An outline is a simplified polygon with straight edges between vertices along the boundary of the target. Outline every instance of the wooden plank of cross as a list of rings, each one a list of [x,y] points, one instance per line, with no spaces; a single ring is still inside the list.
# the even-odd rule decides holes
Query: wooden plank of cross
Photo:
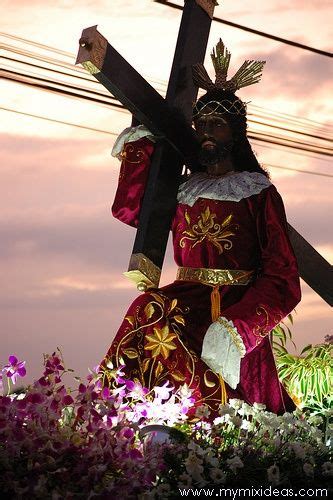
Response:
[[[172,219],[176,206],[176,197],[181,178],[181,171],[184,163],[189,164],[194,161],[197,142],[191,126],[192,105],[197,95],[197,89],[193,84],[191,66],[197,62],[204,62],[208,38],[216,0],[187,0],[184,8],[166,96],[165,100],[133,69],[94,27],[84,30],[81,37],[77,63],[81,63],[89,71],[143,124],[156,136],[160,138],[156,145],[154,153],[140,213],[139,224],[129,265],[129,270],[125,274],[136,282],[139,289],[144,289],[148,286],[158,286]]]
[[[96,26],[83,30],[77,60],[125,106],[139,122],[143,124],[156,136],[160,138],[156,145],[140,214],[139,224],[129,265],[126,275],[135,281],[140,290],[158,286],[172,219],[175,210],[177,193],[181,177],[181,169],[184,164],[191,165],[195,160],[198,145],[191,124],[192,103],[196,99],[197,91],[192,82],[191,73],[191,65],[199,62],[203,62],[214,8],[216,0],[186,0],[179,32],[172,70],[165,99],[149,84],[141,76],[107,41],[97,30]],[[296,230],[289,225],[290,238],[297,258],[301,277],[329,304],[333,306],[333,273],[330,265]]]

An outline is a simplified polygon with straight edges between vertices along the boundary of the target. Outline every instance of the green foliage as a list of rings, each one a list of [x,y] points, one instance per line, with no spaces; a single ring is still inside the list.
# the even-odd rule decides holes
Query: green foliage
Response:
[[[302,402],[302,406],[311,410],[316,413],[327,414],[327,412],[332,406],[333,398],[332,394],[333,366],[333,344],[322,343],[314,346],[310,344],[303,349],[300,356],[295,356],[288,353],[282,353],[277,356],[276,360],[280,379],[284,384],[289,392],[295,396]]]
[[[300,356],[290,354],[287,349],[287,342],[290,341],[296,349],[296,346],[293,340],[291,331],[284,320],[272,330],[271,338],[273,350],[275,357],[280,380],[284,385],[289,393],[299,401],[299,406],[305,409],[309,409],[311,413],[316,413],[328,418],[331,411],[333,400],[332,391],[333,369],[333,345],[329,336],[325,337],[326,343],[315,345],[310,344],[304,347]],[[290,313],[287,318],[292,326],[293,322],[293,318]]]
[[[287,341],[290,341],[293,345],[296,350],[296,345],[293,340],[291,331],[285,321],[283,321],[273,329],[271,333],[271,338],[273,351],[276,356],[281,356],[279,355],[287,354]],[[293,319],[292,314],[287,315],[287,319],[293,326]]]

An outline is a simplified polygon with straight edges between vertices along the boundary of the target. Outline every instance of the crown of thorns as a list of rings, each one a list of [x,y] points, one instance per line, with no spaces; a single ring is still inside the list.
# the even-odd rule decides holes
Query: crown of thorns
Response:
[[[227,99],[224,99],[220,101],[213,100],[205,103],[199,100],[194,104],[193,108],[192,119],[196,118],[199,114],[203,114],[207,116],[212,114],[221,115],[226,113],[245,116],[246,114],[246,103],[239,100],[233,102]]]

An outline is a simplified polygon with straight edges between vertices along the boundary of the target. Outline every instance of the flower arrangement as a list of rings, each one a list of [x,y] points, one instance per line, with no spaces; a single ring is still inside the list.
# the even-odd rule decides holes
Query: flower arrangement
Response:
[[[220,416],[211,421],[209,408],[196,405],[186,384],[175,392],[169,383],[149,391],[137,382],[125,379],[121,368],[108,367],[113,380],[105,387],[102,374],[96,369],[91,371],[85,381],[79,379],[75,391],[65,387],[63,376],[67,371],[59,352],[44,357],[44,371],[41,377],[25,390],[4,394],[0,398],[0,491],[8,498],[49,498],[53,500],[84,498],[114,498],[117,494],[124,498],[179,498],[179,488],[193,488],[211,485],[240,486],[250,485],[299,486],[318,484],[322,488],[329,484],[333,474],[329,450],[323,441],[322,432],[317,428],[319,416],[305,417],[299,412],[277,416],[266,411],[263,405],[256,404],[250,406],[240,400],[232,400],[220,409]],[[2,371],[2,379],[8,384],[25,375],[25,365],[12,355]],[[156,434],[150,430],[163,429]]]

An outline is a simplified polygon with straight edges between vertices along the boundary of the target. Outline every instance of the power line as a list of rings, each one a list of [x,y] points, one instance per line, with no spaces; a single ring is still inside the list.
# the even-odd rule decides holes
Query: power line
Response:
[[[73,56],[74,55],[69,52],[65,51],[43,44],[36,42],[17,36],[18,35],[13,35],[2,32],[0,32],[0,36],[1,36],[12,39],[21,41],[22,42],[27,43],[36,47],[44,49],[52,49],[52,51],[64,56],[72,58]]]
[[[267,133],[254,131],[249,131],[251,132],[249,133],[253,135],[253,138],[258,137],[261,139],[266,138],[273,139],[281,141],[285,141],[287,143],[305,146],[305,147],[320,148],[320,153],[322,154],[326,154],[329,156],[333,156],[333,149],[328,147],[320,146],[306,142],[302,142],[295,139],[290,139],[290,138],[279,135],[275,135]]]
[[[282,113],[275,110],[267,109],[257,105],[251,104],[251,108],[258,110],[260,112],[268,112],[270,115],[282,120],[289,121],[299,123],[300,121],[301,125],[307,124],[304,126],[317,130],[319,125],[321,129],[322,128],[333,128],[333,125],[329,124],[322,125],[324,124],[308,118],[302,118],[286,113]]]
[[[12,62],[16,62],[24,65],[28,65],[30,67],[36,68],[63,75],[66,76],[70,76],[71,78],[75,78],[93,83],[95,83],[95,80],[91,78],[86,78],[82,75],[75,75],[64,71],[60,71],[56,69],[50,68],[40,65],[29,62],[22,61],[22,60],[6,56],[2,56],[2,59],[7,60]],[[68,66],[62,66],[66,68]]]
[[[94,84],[96,82],[89,78],[85,78],[79,75],[72,75],[65,71],[61,71],[36,64],[30,63],[25,62],[18,59],[5,56],[2,58],[8,61],[15,62],[29,66],[29,68],[31,67],[43,70],[81,80],[90,82]],[[249,115],[248,122],[257,124],[276,129],[282,130],[288,132],[295,133],[316,139],[332,142],[332,140],[328,137],[312,134],[302,131],[296,131],[290,128],[282,127],[275,124],[260,121],[250,118],[251,114],[250,112]],[[18,73],[17,74],[23,75],[28,77],[35,74],[30,71],[30,74]],[[81,85],[80,89],[92,92],[92,89],[88,89],[88,88]],[[102,91],[97,94],[102,95],[109,96],[109,93],[105,91]],[[59,84],[63,84],[64,83],[54,80],[53,81]],[[40,77],[35,73],[36,78]],[[264,119],[268,119],[268,118],[264,116]],[[78,88],[77,86],[72,88]],[[255,116],[255,114],[252,115]]]
[[[61,124],[69,125],[70,126],[93,131],[103,133],[114,136],[118,136],[120,134],[113,132],[104,130],[86,126],[70,123],[72,122],[67,122],[60,120],[53,119],[30,113],[28,113],[4,107],[0,107],[0,109],[4,110],[8,112],[11,112],[31,117]],[[323,176],[329,178],[333,178],[333,174],[329,174],[299,169],[296,169],[288,167],[266,164],[269,168],[276,168],[288,170],[300,173]]]
[[[22,60],[11,58],[5,58],[26,65],[31,65],[47,71],[57,72],[67,76],[80,79],[91,82],[93,84],[98,83],[83,69],[75,66],[71,64],[48,57],[37,55],[31,52],[24,50],[19,50],[8,45],[3,47],[7,50],[28,57],[68,69],[74,72],[79,72],[83,76],[73,75],[70,73],[62,72],[43,66],[38,66]],[[298,126],[300,125],[304,128],[314,129],[317,131],[319,125],[320,129],[331,128],[331,126],[327,124],[324,126],[320,123],[310,119],[296,117],[292,115],[271,110],[254,105],[251,104],[251,108],[259,110],[259,113],[262,109],[267,116],[263,116],[263,118],[272,119],[278,121],[280,116],[284,121],[295,122]],[[50,51],[63,52],[48,46],[10,35],[3,35],[16,39],[21,40],[34,45],[40,46]],[[166,82],[154,80],[147,78],[152,82],[164,87],[157,90],[165,94],[166,86]],[[74,55],[67,53],[65,53],[73,59],[74,59]],[[256,115],[250,112],[247,116]],[[320,139],[326,140],[326,138],[322,136]],[[291,132],[299,133],[299,131],[293,131]]]
[[[321,156],[319,153],[315,153],[311,154],[307,152],[298,152],[296,147],[295,150],[291,149],[288,150],[288,154],[291,154],[308,158],[322,161],[331,162],[331,160],[325,156]],[[272,150],[276,150],[284,152],[284,147],[278,144],[274,145],[270,144],[265,144],[260,141],[256,139],[251,139],[251,144],[255,145],[261,148],[264,148]]]
[[[116,103],[114,98],[107,96],[103,93],[91,90],[85,87],[81,87],[81,90],[86,94],[78,93],[77,86],[51,80],[46,78],[36,77],[32,78],[19,72],[8,71],[3,76],[4,78],[45,90],[63,94],[68,96],[85,99],[90,101],[109,106],[113,106],[121,109],[125,108],[120,104]],[[272,144],[279,144],[289,148],[293,148],[329,156],[333,156],[332,149],[308,143],[279,136],[268,134],[261,132],[251,131],[248,137]]]
[[[62,120],[53,119],[46,117],[30,113],[20,111],[9,108],[3,107],[1,105],[0,109],[4,110],[8,112],[11,112],[23,115],[48,121],[60,124],[63,124],[78,128],[85,129],[96,132],[98,132],[114,136],[118,136],[120,134],[113,132],[82,125],[71,123],[73,122],[66,122]]]
[[[333,174],[329,174],[316,172],[300,169],[290,168],[292,167],[286,167],[274,165],[267,163],[268,164],[264,163],[262,164],[270,168],[274,168],[288,170],[295,172],[303,173],[308,174],[333,178]]]
[[[63,89],[63,88],[56,87],[29,81],[17,79],[18,78],[2,75],[3,78],[23,85],[31,86],[38,89],[53,93],[60,94],[74,98],[77,98],[90,101],[107,107],[110,106],[118,108],[124,112],[128,112],[122,105],[115,102],[111,102],[104,100],[95,98]],[[65,84],[57,84],[66,87],[72,87]],[[94,94],[100,94],[97,92],[91,92]],[[110,95],[110,101],[112,98]],[[44,80],[43,78],[39,80]]]
[[[227,25],[244,31],[276,41],[305,50],[310,51],[323,56],[329,57],[333,57],[333,53],[319,49],[286,39],[270,34],[254,29],[223,19],[214,16],[213,20],[219,23]],[[153,0],[157,3],[173,8],[180,10],[184,9],[181,5],[175,4],[166,0]]]

